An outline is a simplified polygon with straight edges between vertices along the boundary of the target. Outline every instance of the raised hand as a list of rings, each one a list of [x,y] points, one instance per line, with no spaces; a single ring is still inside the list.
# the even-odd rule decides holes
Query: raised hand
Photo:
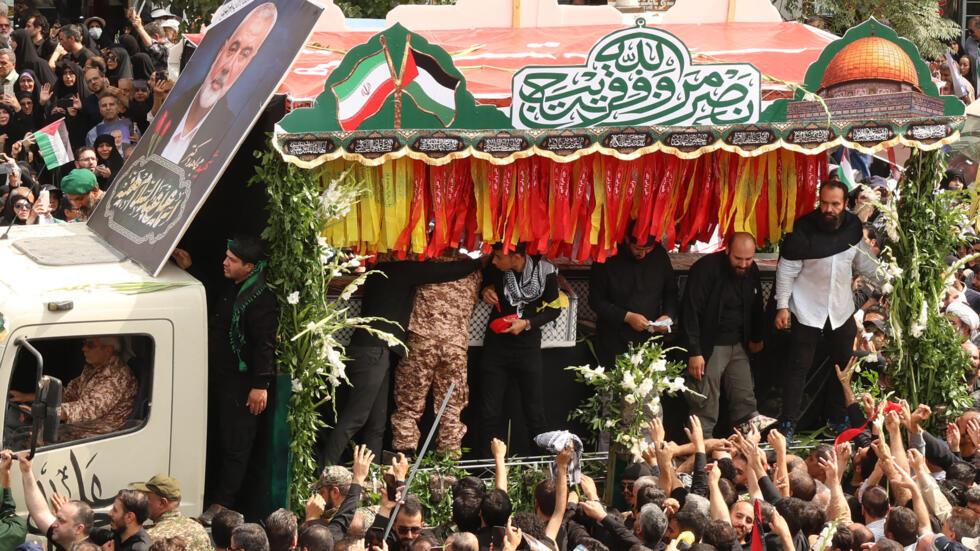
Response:
[[[371,465],[376,455],[365,445],[361,445],[354,448],[354,453],[352,471],[352,483],[363,486],[366,479],[369,473]]]
[[[961,434],[958,426],[954,423],[948,423],[946,430],[946,437],[947,443],[951,451],[955,453],[960,453]]]
[[[401,482],[407,479],[409,468],[409,463],[407,457],[402,453],[398,453],[396,457],[392,461],[392,471],[397,481]]]
[[[490,448],[493,459],[503,459],[506,455],[507,451],[507,447],[505,443],[497,438],[493,438],[491,442]]]
[[[923,404],[919,404],[917,408],[911,413],[909,423],[909,431],[916,433],[921,432],[921,426],[923,422],[928,420],[931,416],[931,408],[927,405]]]
[[[663,442],[665,438],[665,430],[662,422],[659,418],[655,418],[650,421],[648,426],[650,438],[654,444],[657,444]]]
[[[319,492],[315,492],[307,501],[305,507],[306,517],[305,515],[305,520],[313,520],[321,518],[321,517],[325,510],[326,506],[325,500]]]
[[[850,388],[853,376],[858,359],[857,357],[852,356],[843,371],[840,366],[835,364],[835,370],[837,378],[843,388]]]
[[[696,415],[690,415],[689,420],[690,428],[685,427],[684,431],[695,448],[695,453],[705,453],[706,450],[702,427],[699,417]]]
[[[767,441],[772,448],[776,452],[777,456],[786,454],[787,450],[787,445],[785,437],[775,428],[770,430],[767,437]]]

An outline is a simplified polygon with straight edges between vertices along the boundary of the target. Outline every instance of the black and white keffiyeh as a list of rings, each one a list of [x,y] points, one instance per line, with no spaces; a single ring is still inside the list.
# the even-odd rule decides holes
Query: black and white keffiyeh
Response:
[[[557,268],[546,260],[528,256],[524,270],[520,273],[520,281],[513,271],[504,271],[504,295],[508,302],[515,306],[518,316],[524,318],[524,310],[527,305],[539,299],[544,294],[547,276],[557,272]]]

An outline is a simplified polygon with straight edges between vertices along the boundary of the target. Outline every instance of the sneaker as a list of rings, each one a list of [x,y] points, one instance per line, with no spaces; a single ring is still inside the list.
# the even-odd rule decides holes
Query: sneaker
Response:
[[[767,428],[776,423],[776,419],[760,414],[756,414],[736,427],[743,435],[754,431],[759,433],[761,435]]]
[[[214,503],[196,519],[204,526],[207,527],[211,526],[214,517],[220,512],[226,508],[218,503]]]

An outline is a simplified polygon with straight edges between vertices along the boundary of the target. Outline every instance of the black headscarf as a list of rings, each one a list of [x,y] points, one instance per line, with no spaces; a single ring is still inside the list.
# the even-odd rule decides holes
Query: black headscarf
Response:
[[[80,66],[70,61],[64,60],[59,62],[57,73],[58,77],[54,89],[54,98],[59,99],[69,98],[77,94],[81,100],[88,95],[88,90],[84,80],[83,72]],[[75,85],[72,87],[65,86],[61,77],[64,71],[70,71],[74,73],[76,78]]]
[[[819,223],[823,213],[818,209],[800,218],[795,222],[793,232],[786,235],[780,247],[780,256],[791,260],[820,259],[829,257],[844,251],[860,242],[863,237],[862,224],[859,218],[845,209],[842,214],[843,220],[839,228],[831,232],[820,230]]]
[[[24,29],[20,29],[13,31],[11,35],[12,40],[16,43],[16,49],[15,53],[16,61],[16,68],[19,73],[28,70],[32,71],[39,81],[38,85],[45,83],[54,84],[56,80],[55,74],[50,68],[47,61],[42,59],[39,55],[28,31]]]
[[[139,44],[136,38],[130,34],[121,34],[119,37],[119,43],[127,52],[130,57],[131,58],[141,51]]]
[[[12,108],[5,104],[0,104],[0,111],[6,111],[9,115],[9,119],[7,125],[0,125],[0,134],[5,134],[7,137],[4,146],[4,152],[10,154],[13,143],[22,139],[27,131],[26,117],[16,111]]]
[[[133,78],[136,80],[150,80],[155,70],[155,65],[151,57],[146,52],[140,52],[130,56]]]
[[[134,80],[133,85],[133,93],[131,94],[130,103],[127,112],[127,117],[134,122],[138,126],[141,133],[145,133],[149,125],[147,117],[153,103],[153,92],[150,90],[146,81]],[[147,99],[141,102],[136,99],[135,91],[141,87],[147,88],[148,94]]]
[[[35,131],[41,127],[41,124],[44,119],[43,114],[43,108],[39,105],[35,96],[29,93],[17,91],[16,96],[18,103],[25,99],[30,99],[32,103],[32,113],[28,114],[24,111],[23,106],[20,112],[24,120],[28,130]]]
[[[101,134],[95,140],[93,146],[95,150],[97,159],[97,164],[106,166],[112,172],[107,179],[97,175],[99,186],[104,192],[109,187],[124,163],[124,159],[116,147],[115,139],[112,135],[106,134]],[[99,151],[100,144],[109,144],[112,148],[108,159],[103,159]]]
[[[129,55],[126,49],[122,47],[112,47],[110,50],[111,54],[115,56],[117,61],[117,67],[114,69],[107,69],[107,76],[112,86],[118,86],[119,80],[133,80],[133,71]],[[106,61],[108,67],[108,58]]]
[[[36,75],[29,69],[22,72],[19,76],[17,82],[14,87],[15,96],[19,99],[26,95],[32,98],[34,106],[34,114],[43,114],[44,109],[40,104],[40,90],[42,85],[38,80]],[[34,85],[33,91],[29,92],[22,91],[21,86],[21,81],[26,77],[33,81]]]

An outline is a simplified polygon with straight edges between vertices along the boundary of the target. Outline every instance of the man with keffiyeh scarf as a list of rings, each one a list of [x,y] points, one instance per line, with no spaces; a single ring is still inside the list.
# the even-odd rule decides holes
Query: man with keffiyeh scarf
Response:
[[[246,473],[260,415],[266,409],[269,387],[275,374],[274,361],[278,314],[275,296],[266,290],[267,259],[263,242],[257,237],[243,236],[229,239],[223,265],[224,277],[230,281],[211,304],[209,326],[209,416],[214,437],[209,440],[209,458],[213,458],[207,482],[210,506],[200,519],[206,523],[223,508],[232,508]],[[180,267],[187,269],[191,264],[190,256],[179,248],[173,255]]]
[[[513,405],[503,403],[510,378],[516,379],[520,385],[525,419],[529,435],[533,438],[548,429],[544,411],[543,367],[541,351],[542,327],[558,318],[567,301],[559,290],[556,267],[543,258],[526,254],[525,247],[522,243],[505,252],[501,244],[495,244],[492,265],[487,267],[483,275],[484,287],[481,292],[482,299],[493,307],[484,339],[480,368],[482,383],[481,417],[484,433],[482,441],[489,442],[494,437],[504,439],[504,412],[513,411]],[[503,321],[507,326],[494,329]]]

